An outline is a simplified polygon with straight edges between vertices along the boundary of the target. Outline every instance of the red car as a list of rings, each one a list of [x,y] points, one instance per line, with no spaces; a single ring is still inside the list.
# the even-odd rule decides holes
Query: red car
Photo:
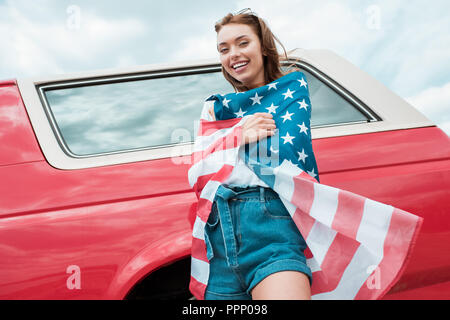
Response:
[[[0,81],[0,299],[187,299],[191,297],[188,287],[190,275],[191,224],[189,218],[196,200],[187,178],[192,144],[203,102],[210,94],[231,92],[233,88],[223,79],[217,59],[187,64],[155,65],[42,78]],[[414,108],[376,80],[345,60],[327,50],[295,50],[289,57],[307,76],[312,104],[312,130],[313,144],[322,183],[344,189],[424,217],[423,226],[406,271],[384,299],[450,299],[450,142],[448,136]]]

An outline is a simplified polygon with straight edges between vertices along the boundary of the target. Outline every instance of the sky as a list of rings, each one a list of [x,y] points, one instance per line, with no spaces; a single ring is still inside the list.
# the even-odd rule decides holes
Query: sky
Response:
[[[44,76],[110,68],[217,58],[214,24],[229,12],[236,12],[244,8],[250,8],[266,21],[273,32],[281,41],[288,51],[295,48],[332,50],[375,78],[410,103],[450,135],[450,21],[448,17],[450,2],[445,0],[372,0],[312,0],[229,0],[225,1],[205,0],[184,1],[180,0],[130,0],[126,2],[115,0],[33,0],[0,0],[0,80]]]

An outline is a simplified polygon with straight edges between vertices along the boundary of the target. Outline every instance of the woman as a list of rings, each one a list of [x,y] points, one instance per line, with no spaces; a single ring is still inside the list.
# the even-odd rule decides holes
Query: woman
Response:
[[[306,244],[276,192],[269,188],[267,184],[256,176],[241,160],[235,167],[225,186],[235,194],[227,203],[228,219],[224,217],[217,199],[213,202],[212,210],[205,228],[205,235],[210,263],[209,279],[205,294],[205,299],[310,299],[311,271],[308,266],[303,252],[306,248]],[[215,25],[217,36],[217,46],[224,76],[239,93],[264,86],[283,76],[275,43],[275,37],[262,19],[251,13],[242,12],[237,14],[229,14]],[[271,113],[258,112],[254,114],[243,124],[241,146],[273,136],[277,129]],[[214,107],[206,103],[201,117],[206,120],[215,120]]]
[[[422,218],[397,208],[319,182],[317,167],[312,147],[310,129],[311,105],[308,88],[303,73],[296,70],[285,75],[281,72],[273,35],[262,20],[249,12],[234,15],[230,14],[216,24],[217,38],[223,74],[237,92],[224,95],[212,95],[206,101],[202,113],[199,131],[194,144],[193,161],[188,173],[190,183],[199,199],[193,229],[190,291],[199,299],[307,299],[356,299],[378,299],[389,291],[402,274],[422,224]],[[304,236],[308,243],[308,265],[304,254],[306,247]],[[313,270],[315,283],[311,289]]]

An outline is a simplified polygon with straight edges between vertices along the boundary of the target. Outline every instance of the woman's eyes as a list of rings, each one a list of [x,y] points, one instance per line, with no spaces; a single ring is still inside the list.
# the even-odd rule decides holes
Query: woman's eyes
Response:
[[[243,41],[239,43],[239,46],[244,46],[248,44],[248,41]],[[229,49],[227,48],[223,48],[218,52],[223,53],[224,53]]]

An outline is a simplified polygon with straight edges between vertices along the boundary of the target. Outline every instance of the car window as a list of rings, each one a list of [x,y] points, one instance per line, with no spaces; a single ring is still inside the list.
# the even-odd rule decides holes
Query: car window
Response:
[[[213,92],[232,92],[232,87],[224,79],[220,72],[198,74],[105,84],[62,89],[45,90],[44,93],[61,136],[68,149],[75,155],[87,155],[141,148],[162,146],[183,140],[191,141],[195,138],[194,131],[195,123],[199,118],[205,100]],[[174,140],[174,133],[183,138]]]
[[[224,78],[221,72],[202,73],[183,75],[174,75],[142,80],[125,80],[101,84],[79,83],[72,86],[66,84],[64,88],[48,85],[42,89],[48,110],[62,143],[72,156],[86,156],[127,150],[157,147],[183,142],[193,141],[204,99],[214,93],[228,93],[233,91],[232,87]],[[302,68],[308,83],[312,107],[311,127],[362,121],[367,121],[368,117],[316,76]]]

